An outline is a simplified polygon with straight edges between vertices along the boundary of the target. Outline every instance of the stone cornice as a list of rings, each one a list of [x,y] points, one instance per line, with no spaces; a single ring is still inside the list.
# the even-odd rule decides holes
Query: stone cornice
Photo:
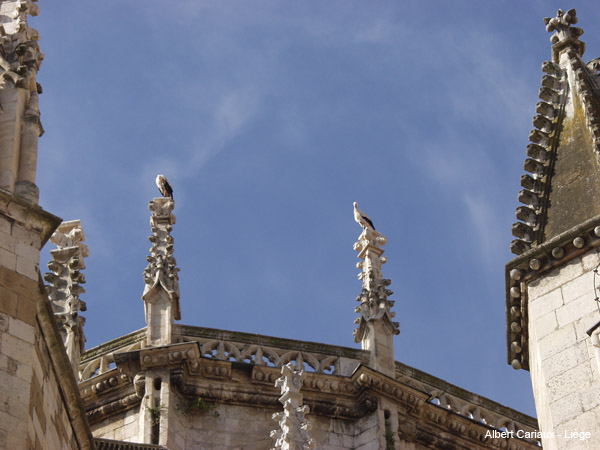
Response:
[[[423,430],[435,430],[436,439],[448,433],[458,436],[466,448],[497,447],[502,449],[502,439],[496,444],[485,433],[490,430],[498,430],[502,425],[513,430],[521,429],[532,431],[536,428],[514,422],[512,415],[503,417],[502,413],[516,413],[508,408],[504,411],[487,404],[480,398],[470,398],[465,391],[448,384],[437,390],[431,388],[439,387],[435,377],[422,376],[424,385],[420,386],[409,380],[419,378],[420,372],[398,363],[397,369],[400,379],[391,378],[361,363],[350,376],[339,376],[322,373],[307,372],[302,387],[304,402],[310,408],[311,414],[348,420],[355,420],[374,412],[383,397],[399,406],[404,422],[413,424],[413,439],[418,441],[423,438]],[[200,345],[196,342],[181,343],[114,354],[117,368],[80,384],[90,419],[94,422],[109,415],[122,412],[138,404],[143,394],[145,373],[170,370],[172,383],[184,397],[200,397],[209,403],[233,404],[278,409],[280,393],[274,383],[280,376],[280,368],[200,357]],[[520,449],[534,448],[537,444],[518,439],[510,439],[511,448]],[[479,414],[479,408],[487,408],[494,411],[494,415]],[[435,393],[445,402],[436,405],[432,400]],[[451,396],[462,398],[469,409],[453,400]]]
[[[32,229],[39,233],[41,238],[41,248],[46,243],[54,231],[61,223],[62,219],[46,211],[36,204],[28,201],[5,190],[0,189],[0,215],[4,215],[17,222],[28,229]]]
[[[513,368],[529,370],[528,351],[528,328],[527,285],[549,271],[567,264],[571,260],[600,246],[600,214],[550,239],[515,258],[506,265],[505,271],[508,362]]]

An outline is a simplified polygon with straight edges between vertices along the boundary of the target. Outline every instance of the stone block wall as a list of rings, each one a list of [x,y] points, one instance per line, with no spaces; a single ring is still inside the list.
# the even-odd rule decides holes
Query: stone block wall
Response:
[[[40,280],[38,265],[40,248],[61,220],[45,212],[39,207],[0,190],[0,449],[92,449],[92,437],[87,424],[73,373],[68,367],[69,363],[51,309]]]
[[[600,435],[598,430],[600,423],[600,377],[595,349],[586,331],[600,321],[600,315],[594,293],[594,269],[600,262],[599,252],[595,249],[529,283],[528,290],[530,368],[540,428],[543,432],[554,433],[543,438],[544,450],[596,448]],[[583,439],[573,433],[592,432],[591,438]],[[595,282],[600,284],[600,276]]]
[[[31,361],[33,368],[33,375],[31,379],[31,389],[29,409],[30,421],[28,425],[28,435],[33,449],[77,449],[81,448],[76,438],[71,419],[68,413],[68,408],[64,405],[63,394],[60,388],[60,381],[54,371],[52,359],[39,324],[36,328],[34,342],[35,354]]]
[[[130,442],[142,442],[138,437],[140,433],[139,410],[139,406],[128,410],[120,414],[108,417],[103,421],[93,426],[92,427],[94,437],[106,439],[127,441]]]

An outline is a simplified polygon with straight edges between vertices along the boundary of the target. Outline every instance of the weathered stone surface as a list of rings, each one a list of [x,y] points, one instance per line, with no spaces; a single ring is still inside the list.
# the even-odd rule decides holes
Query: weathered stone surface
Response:
[[[84,258],[89,256],[89,248],[84,244],[85,236],[79,220],[75,220],[62,223],[49,240],[58,247],[51,251],[52,260],[47,264],[50,271],[44,277],[48,284],[46,291],[51,302],[66,350],[77,378],[79,378],[79,369],[80,355],[85,351],[85,337],[83,327],[86,321],[79,313],[87,310],[86,304],[79,296],[86,292],[82,285],[86,282],[82,271],[85,267]]]
[[[145,287],[142,297],[145,307],[148,336],[147,345],[162,345],[172,343],[172,333],[173,321],[181,319],[179,295],[179,281],[178,274],[179,270],[176,266],[176,261],[173,255],[173,239],[171,235],[172,226],[175,222],[175,217],[172,213],[174,202],[171,198],[156,198],[149,203],[149,208],[152,212],[150,223],[153,234],[148,239],[153,243],[150,250],[151,256],[147,257],[148,265],[144,272]]]
[[[381,266],[388,260],[382,256],[384,251],[381,247],[387,243],[387,238],[373,228],[371,220],[358,210],[355,202],[355,220],[363,227],[363,231],[354,245],[354,250],[359,252],[358,257],[362,260],[356,266],[363,271],[358,276],[363,285],[361,294],[355,299],[361,304],[354,310],[360,315],[354,322],[359,325],[354,332],[355,342],[361,342],[362,348],[371,352],[371,356],[369,364],[377,370],[389,375],[394,374],[393,336],[399,334],[399,324],[391,320],[396,314],[390,310],[395,302],[387,298],[394,293],[386,288],[391,284],[391,280],[382,278]]]

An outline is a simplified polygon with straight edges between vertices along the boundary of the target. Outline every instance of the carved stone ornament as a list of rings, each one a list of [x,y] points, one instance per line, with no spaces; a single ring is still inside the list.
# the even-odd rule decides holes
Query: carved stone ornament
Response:
[[[86,319],[79,315],[80,311],[87,311],[86,303],[79,298],[86,291],[82,286],[85,282],[85,275],[81,272],[85,267],[84,258],[89,256],[89,248],[84,244],[85,236],[79,220],[75,220],[62,223],[49,240],[58,247],[51,251],[52,260],[47,264],[50,271],[43,276],[48,285],[46,290],[51,303],[68,356],[73,366],[75,374],[79,379],[79,367],[80,355],[84,352],[85,339],[83,327]]]
[[[180,319],[179,302],[179,283],[178,274],[179,270],[176,266],[176,261],[173,255],[174,250],[172,232],[172,226],[177,221],[173,213],[174,201],[169,198],[155,198],[149,204],[149,209],[152,213],[150,220],[152,235],[148,238],[152,244],[150,251],[150,256],[147,257],[148,265],[144,272],[144,278],[145,286],[142,298],[145,302],[151,301],[156,290],[163,290],[169,297],[175,308],[174,319]]]
[[[28,15],[35,16],[39,14],[39,7],[36,2],[29,0],[1,0],[0,5],[0,14],[9,19],[0,25],[0,88],[8,84],[27,89],[31,91],[37,91],[35,78],[44,57],[38,46],[39,34],[36,30],[28,26],[27,21]]]
[[[272,450],[306,450],[315,448],[315,442],[308,434],[311,428],[311,424],[305,420],[305,415],[310,411],[307,405],[302,406],[303,397],[300,391],[305,374],[304,370],[297,371],[291,362],[281,367],[282,376],[276,380],[275,387],[281,387],[281,396],[279,400],[283,405],[284,411],[273,414],[273,419],[278,421],[280,428],[271,432],[270,436],[276,440],[275,445]]]
[[[380,320],[388,334],[399,334],[399,324],[390,320],[396,315],[390,310],[395,301],[388,300],[388,296],[394,293],[386,287],[391,284],[391,280],[382,278],[381,266],[388,260],[381,256],[384,251],[381,247],[387,243],[387,238],[377,231],[368,227],[363,230],[353,249],[359,252],[358,257],[363,260],[356,265],[362,272],[357,276],[363,283],[362,293],[355,299],[361,304],[354,310],[361,315],[355,321],[359,326],[354,332],[356,342],[360,342],[364,337],[367,331],[367,323]]]

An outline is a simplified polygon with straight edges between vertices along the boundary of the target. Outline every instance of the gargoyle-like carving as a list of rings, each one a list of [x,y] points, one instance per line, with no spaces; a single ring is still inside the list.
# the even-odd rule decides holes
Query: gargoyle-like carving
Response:
[[[45,274],[44,278],[48,284],[46,289],[56,317],[64,344],[75,374],[79,378],[79,367],[80,355],[84,352],[85,339],[83,327],[86,319],[79,315],[80,311],[86,311],[87,307],[85,302],[80,299],[80,295],[86,292],[81,285],[86,282],[82,271],[85,267],[84,258],[89,256],[89,248],[83,243],[85,236],[79,220],[75,220],[62,223],[49,240],[56,245],[57,249],[51,251],[52,260],[48,264],[49,272]]]
[[[283,405],[284,411],[273,414],[273,419],[278,421],[280,428],[271,432],[270,436],[276,440],[275,445],[272,450],[306,450],[315,448],[315,441],[308,435],[311,428],[310,422],[306,421],[305,416],[309,411],[308,405],[302,406],[303,397],[300,391],[305,372],[302,370],[297,371],[291,363],[282,366],[281,370],[282,376],[276,380],[275,387],[281,387],[281,396],[279,400]]]

